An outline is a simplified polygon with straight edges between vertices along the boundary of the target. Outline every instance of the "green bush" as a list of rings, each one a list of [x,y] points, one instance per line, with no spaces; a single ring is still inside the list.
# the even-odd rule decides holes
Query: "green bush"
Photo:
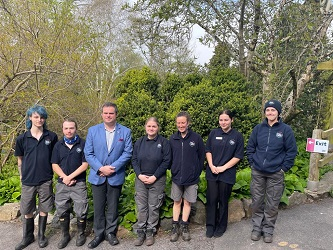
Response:
[[[20,179],[17,167],[17,162],[16,157],[11,157],[11,158],[3,168],[1,171],[0,178],[0,205],[3,205],[5,203],[10,203],[17,202],[20,200],[21,194],[21,188]]]

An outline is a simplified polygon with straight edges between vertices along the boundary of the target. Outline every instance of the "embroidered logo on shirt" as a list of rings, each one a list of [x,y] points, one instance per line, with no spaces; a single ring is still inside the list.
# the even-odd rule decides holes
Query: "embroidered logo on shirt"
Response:
[[[195,146],[195,142],[193,141],[192,141],[189,143],[190,147],[194,147]]]
[[[157,144],[157,148],[161,148],[163,146],[160,144],[161,143]]]
[[[235,140],[233,139],[232,138],[229,142],[230,145],[234,145],[235,144]]]
[[[281,132],[277,132],[276,135],[277,138],[282,138],[283,137],[283,133]]]
[[[45,141],[45,145],[47,145],[47,146],[51,144],[51,140],[50,139],[46,139]]]
[[[76,150],[77,153],[81,153],[82,151],[82,150],[79,146]]]
[[[221,137],[218,137],[217,135],[216,140],[222,140],[223,139],[222,135]]]

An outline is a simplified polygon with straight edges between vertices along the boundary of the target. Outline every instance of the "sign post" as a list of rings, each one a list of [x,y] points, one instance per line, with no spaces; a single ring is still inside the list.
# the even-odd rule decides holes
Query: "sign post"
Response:
[[[324,140],[309,138],[307,138],[306,151],[314,153],[328,153],[329,144],[329,140]]]

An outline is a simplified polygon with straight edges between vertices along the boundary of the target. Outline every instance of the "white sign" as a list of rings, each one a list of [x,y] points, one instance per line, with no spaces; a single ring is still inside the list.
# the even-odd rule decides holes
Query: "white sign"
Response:
[[[328,153],[329,144],[329,140],[321,140],[317,139],[307,138],[307,140],[306,151],[310,152],[323,153]]]

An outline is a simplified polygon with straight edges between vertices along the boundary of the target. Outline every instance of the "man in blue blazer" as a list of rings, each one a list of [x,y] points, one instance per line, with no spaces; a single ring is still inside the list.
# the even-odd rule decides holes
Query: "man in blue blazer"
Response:
[[[107,101],[102,107],[102,113],[103,123],[93,126],[89,128],[84,149],[85,157],[90,166],[90,172],[88,180],[92,185],[92,189],[94,206],[94,230],[95,238],[87,245],[90,249],[95,248],[106,238],[111,245],[117,245],[119,242],[116,236],[118,225],[118,206],[122,185],[125,180],[125,167],[132,155],[132,147],[131,130],[124,126],[117,123],[117,118],[118,110],[116,104]]]

